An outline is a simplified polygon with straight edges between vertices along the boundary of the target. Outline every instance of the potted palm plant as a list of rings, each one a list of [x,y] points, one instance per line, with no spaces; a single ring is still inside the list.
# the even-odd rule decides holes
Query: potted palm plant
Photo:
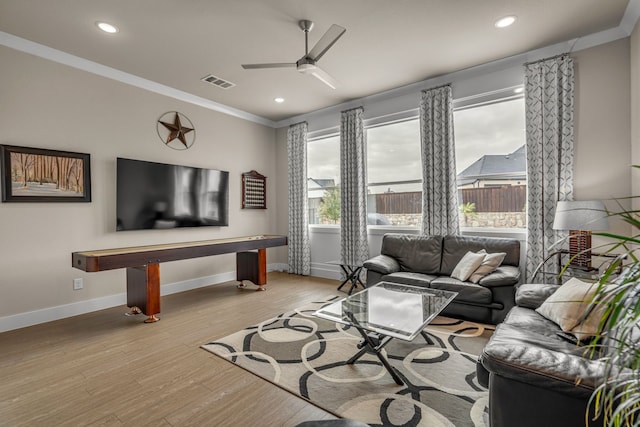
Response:
[[[603,382],[595,390],[591,397],[589,405],[593,415],[601,418],[606,427],[623,427],[640,426],[640,263],[636,252],[640,248],[640,211],[624,209],[618,200],[619,212],[606,212],[611,217],[618,217],[631,226],[632,231],[629,236],[596,231],[593,235],[609,238],[605,253],[619,253],[616,259],[604,272],[600,280],[598,290],[594,299],[595,304],[605,304],[604,313],[599,326],[599,333],[589,345],[589,351],[602,353],[603,371]],[[624,259],[624,268],[619,276],[614,279],[613,274]]]

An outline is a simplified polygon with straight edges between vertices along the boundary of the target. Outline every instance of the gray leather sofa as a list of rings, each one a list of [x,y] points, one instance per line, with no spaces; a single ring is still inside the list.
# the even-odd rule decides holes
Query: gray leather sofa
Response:
[[[431,236],[390,233],[383,236],[381,254],[367,261],[363,264],[367,271],[367,286],[383,281],[421,286],[458,292],[456,299],[443,311],[444,315],[487,323],[498,324],[503,320],[506,314],[514,305],[515,286],[519,283],[520,277],[519,261],[520,257],[520,245],[518,240],[459,236]],[[483,278],[476,284],[467,281],[463,282],[450,276],[458,263],[468,251],[477,252],[483,249],[488,253],[505,252],[506,256],[498,269]]]
[[[489,414],[491,427],[556,427],[584,427],[589,398],[603,376],[602,365],[591,359],[592,355],[583,347],[571,342],[558,326],[534,310],[559,287],[555,285],[525,284],[519,286],[516,296],[517,305],[508,314],[503,323],[499,325],[481,354],[477,367],[478,380],[484,386],[489,388]],[[602,426],[602,419],[589,422],[590,427]]]

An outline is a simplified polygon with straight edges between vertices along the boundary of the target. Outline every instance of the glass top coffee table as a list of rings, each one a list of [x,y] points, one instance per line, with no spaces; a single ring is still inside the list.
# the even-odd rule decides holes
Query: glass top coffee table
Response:
[[[384,346],[393,338],[410,341],[420,334],[430,344],[434,344],[423,330],[456,296],[457,292],[426,288],[409,285],[381,282],[358,293],[331,304],[313,313],[313,315],[322,318],[355,327],[364,339],[356,346],[361,350],[348,360],[346,364],[353,364],[367,352],[375,354],[391,375],[397,384],[402,385],[402,381],[388,361],[381,352]]]

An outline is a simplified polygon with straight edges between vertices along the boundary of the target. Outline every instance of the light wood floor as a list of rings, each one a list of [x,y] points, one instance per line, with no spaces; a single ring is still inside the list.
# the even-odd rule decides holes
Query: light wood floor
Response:
[[[335,281],[270,272],[266,292],[237,289],[232,282],[162,297],[161,321],[154,324],[143,324],[144,316],[125,317],[126,307],[122,306],[0,334],[0,426],[78,426],[82,425],[189,426],[293,426],[305,420],[336,418],[330,414],[200,348],[201,344],[229,334],[305,303],[338,294]]]

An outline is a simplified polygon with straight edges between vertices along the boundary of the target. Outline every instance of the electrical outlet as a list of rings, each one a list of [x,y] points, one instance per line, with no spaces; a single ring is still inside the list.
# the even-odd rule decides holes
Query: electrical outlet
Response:
[[[81,278],[77,278],[73,280],[73,288],[74,290],[78,290],[83,289],[83,279]]]

